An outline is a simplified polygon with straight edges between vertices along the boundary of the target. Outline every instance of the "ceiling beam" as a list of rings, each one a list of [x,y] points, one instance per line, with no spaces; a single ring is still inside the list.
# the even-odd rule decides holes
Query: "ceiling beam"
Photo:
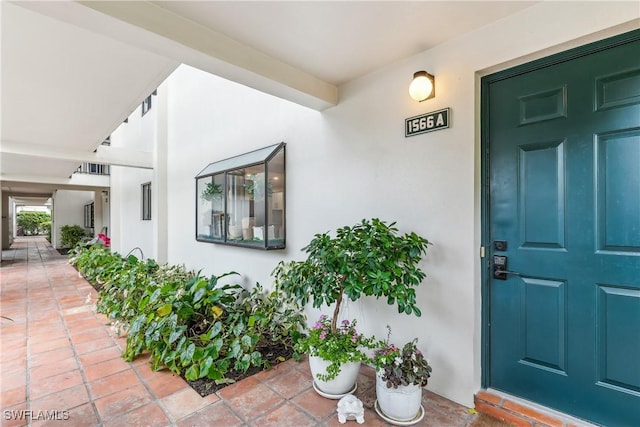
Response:
[[[85,1],[81,0],[76,2],[91,9],[168,39],[202,54],[209,60],[203,61],[185,53],[179,60],[225,78],[317,110],[322,110],[338,104],[338,91],[337,87],[314,76],[205,26],[190,20],[149,1]]]
[[[146,169],[153,169],[153,152],[148,152],[135,150],[119,147],[100,145],[97,150],[95,163],[104,163],[109,165],[135,167]]]
[[[97,153],[45,145],[3,140],[0,144],[0,154],[9,154],[42,158],[48,158],[62,160],[76,161],[80,163],[85,162],[149,169],[153,169],[153,157],[151,152],[145,152],[118,147],[104,146],[98,146]]]
[[[22,192],[10,193],[7,192],[9,196],[14,198],[15,199],[40,199],[44,198],[49,199],[52,195],[52,193],[26,193]]]
[[[53,192],[57,189],[68,189],[88,191],[107,190],[110,188],[110,177],[106,175],[78,174],[74,174],[68,178],[63,178],[56,176],[42,176],[30,175],[8,174],[0,174],[0,182],[3,193],[14,194],[22,193],[25,194],[32,194],[27,191],[18,189],[34,184],[34,193],[40,194],[47,189]]]

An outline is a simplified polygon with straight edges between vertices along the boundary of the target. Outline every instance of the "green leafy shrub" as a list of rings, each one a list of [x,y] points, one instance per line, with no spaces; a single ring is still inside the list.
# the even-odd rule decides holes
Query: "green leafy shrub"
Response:
[[[255,343],[253,337],[243,334],[245,325],[230,318],[229,313],[233,312],[234,303],[243,289],[237,285],[227,285],[216,287],[218,276],[207,279],[197,275],[187,283],[148,283],[138,304],[139,313],[132,323],[127,335],[127,348],[124,354],[125,359],[132,360],[144,350],[150,350],[150,359],[154,369],[158,369],[164,366],[175,372],[184,372],[187,379],[193,380],[206,376],[216,380],[221,380],[229,367],[233,358],[240,362],[244,359],[251,361],[251,355],[245,357],[244,353]],[[255,364],[260,361],[257,355],[253,355]]]
[[[22,232],[21,234],[30,235],[45,234],[47,231],[47,222],[50,230],[51,216],[48,212],[32,211],[21,211],[16,216],[17,225]]]
[[[415,289],[427,275],[418,266],[430,242],[413,232],[401,235],[393,222],[389,224],[374,217],[371,221],[365,219],[353,226],[345,226],[336,230],[336,234],[334,238],[329,233],[317,234],[303,250],[307,253],[307,260],[301,261],[281,262],[273,273],[277,284],[301,304],[305,306],[311,297],[314,307],[320,308],[324,303],[329,306],[334,305],[334,310],[331,329],[336,332],[339,311],[344,295],[354,302],[363,296],[386,297],[388,305],[397,305],[398,312],[420,316],[421,312],[417,306]]]
[[[208,278],[187,270],[182,266],[157,265],[153,260],[141,261],[132,255],[125,259],[101,246],[74,249],[69,261],[91,282],[101,284],[97,309],[122,325],[127,331],[127,343],[123,356],[129,362],[147,350],[153,370],[166,367],[190,380],[208,378],[220,383],[230,382],[226,375],[232,370],[246,372],[251,366],[268,367],[268,360],[261,353],[274,344],[292,349],[300,335],[298,331],[305,323],[299,306],[288,304],[279,289],[267,294],[258,284],[250,292],[236,284],[221,284],[220,280],[238,274],[234,272]]]
[[[81,274],[91,283],[97,288],[99,288],[125,266],[125,261],[116,253],[111,253],[109,249],[101,245],[93,245],[88,248],[77,246],[69,252],[69,262],[76,267]]]
[[[43,229],[45,234],[48,241],[51,242],[52,238],[52,227],[51,229],[52,224],[51,221],[44,221],[41,225]]]
[[[87,237],[84,228],[78,225],[66,225],[61,227],[61,244],[63,248],[73,248],[83,241],[84,238]]]
[[[248,325],[256,330],[259,335],[273,342],[281,344],[288,348],[294,348],[301,337],[299,330],[305,325],[306,319],[302,312],[302,307],[290,298],[280,287],[276,286],[272,292],[266,292],[260,284],[256,284],[243,300],[239,302],[248,318]]]

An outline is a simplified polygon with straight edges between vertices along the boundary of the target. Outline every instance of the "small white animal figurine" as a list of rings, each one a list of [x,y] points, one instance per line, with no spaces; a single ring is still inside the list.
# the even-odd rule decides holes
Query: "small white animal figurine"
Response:
[[[349,394],[340,399],[337,405],[338,420],[342,425],[348,420],[356,420],[358,424],[364,424],[364,409],[362,401],[353,395]]]

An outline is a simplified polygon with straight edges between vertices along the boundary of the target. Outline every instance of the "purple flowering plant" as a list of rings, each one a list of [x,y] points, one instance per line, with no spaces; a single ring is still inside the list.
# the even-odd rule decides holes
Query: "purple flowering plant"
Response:
[[[376,338],[369,338],[359,333],[356,328],[357,324],[356,320],[342,320],[332,332],[332,319],[323,314],[309,331],[307,336],[300,339],[296,345],[296,351],[314,356],[318,356],[331,363],[328,367],[326,374],[320,374],[319,378],[324,381],[331,380],[339,374],[341,364],[349,362],[369,362],[370,358],[362,350],[376,347]]]
[[[388,342],[391,331],[389,326],[387,326],[389,333],[387,340],[380,343],[381,347],[375,351],[373,361],[378,373],[389,388],[397,388],[402,385],[406,386],[412,384],[418,385],[421,387],[426,386],[431,375],[432,369],[422,352],[417,347],[417,338],[407,343],[401,348]]]

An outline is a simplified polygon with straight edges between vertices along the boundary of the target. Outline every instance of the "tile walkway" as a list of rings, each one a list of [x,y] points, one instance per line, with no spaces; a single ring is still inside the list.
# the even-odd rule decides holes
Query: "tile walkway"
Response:
[[[107,324],[107,319],[92,308],[98,294],[43,237],[16,238],[11,249],[3,252],[0,273],[0,314],[14,320],[0,319],[0,374],[0,425],[5,426],[172,426],[296,426],[338,426],[335,401],[323,398],[314,392],[307,364],[290,361],[229,386],[203,399],[179,377],[165,371],[153,372],[144,357],[128,364],[120,356],[125,342]],[[425,390],[424,397],[425,419],[416,426],[468,426],[478,418],[463,407]],[[365,426],[388,426],[372,409],[375,398],[375,380],[372,369],[366,367],[361,370],[356,394],[366,405]],[[344,425],[358,425],[354,420]]]

